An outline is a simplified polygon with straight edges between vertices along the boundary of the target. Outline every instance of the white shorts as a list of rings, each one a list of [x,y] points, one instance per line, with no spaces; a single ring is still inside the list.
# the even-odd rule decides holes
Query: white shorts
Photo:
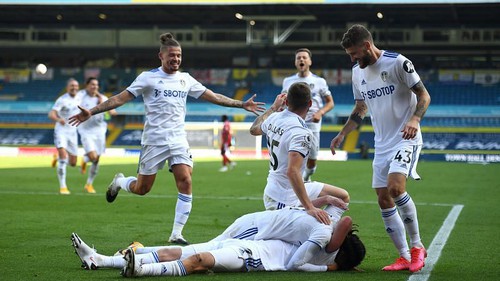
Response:
[[[310,152],[308,158],[312,160],[316,160],[317,158],[320,147],[320,132],[318,131],[313,131],[312,134],[312,138]]]
[[[102,155],[105,151],[105,135],[101,134],[81,134],[80,137],[85,153],[87,154],[93,151],[95,151],[98,155]]]
[[[417,164],[422,146],[423,145],[415,145],[403,144],[392,150],[382,153],[375,153],[374,159],[372,165],[373,170],[372,187],[375,188],[380,188],[387,187],[387,178],[390,173],[399,173],[403,174],[407,177],[409,176],[418,181],[420,178],[416,171]]]
[[[293,201],[285,202],[280,202],[276,200],[264,193],[264,197],[263,197],[265,209],[268,210],[278,210],[288,206],[292,207],[295,206],[302,206],[300,201],[295,195],[295,199]],[[304,183],[307,194],[310,199],[313,200],[317,198],[321,192],[324,186],[324,184],[320,182],[308,182]],[[290,192],[294,192],[292,189]]]
[[[64,148],[69,154],[74,156],[78,155],[78,139],[76,130],[75,129],[74,133],[55,133],[54,131],[54,143],[56,147],[57,148]]]
[[[166,161],[168,161],[169,168],[170,172],[172,166],[178,164],[184,164],[193,167],[193,162],[191,153],[189,147],[183,143],[173,143],[166,145],[159,146],[153,145],[143,145],[141,151],[139,162],[138,173],[142,175],[150,175],[155,174],[164,167]]]

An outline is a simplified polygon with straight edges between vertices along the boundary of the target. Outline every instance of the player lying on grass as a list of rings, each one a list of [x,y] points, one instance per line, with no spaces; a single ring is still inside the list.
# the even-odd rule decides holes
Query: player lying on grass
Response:
[[[365,249],[363,244],[352,228],[352,221],[350,217],[346,216],[339,221],[329,243],[321,250],[316,252],[308,263],[302,262],[296,263],[292,262],[299,248],[298,246],[281,240],[259,240],[255,241],[231,239],[190,245],[185,247],[169,246],[148,254],[136,254],[132,248],[126,249],[124,258],[120,256],[108,257],[98,254],[80,239],[77,234],[72,234],[73,245],[84,266],[91,269],[95,269],[99,267],[110,267],[119,268],[123,265],[122,275],[127,277],[138,276],[158,276],[162,275],[179,276],[210,270],[215,272],[270,271],[320,271],[349,270],[360,264],[365,255]]]

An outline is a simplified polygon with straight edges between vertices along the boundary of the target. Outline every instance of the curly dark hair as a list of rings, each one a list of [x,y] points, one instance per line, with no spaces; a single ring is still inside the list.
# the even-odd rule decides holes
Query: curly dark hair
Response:
[[[353,228],[347,235],[339,249],[339,250],[336,256],[335,261],[338,266],[338,270],[350,270],[361,263],[364,258],[366,254],[366,250],[364,245],[358,236],[354,233],[359,230]]]

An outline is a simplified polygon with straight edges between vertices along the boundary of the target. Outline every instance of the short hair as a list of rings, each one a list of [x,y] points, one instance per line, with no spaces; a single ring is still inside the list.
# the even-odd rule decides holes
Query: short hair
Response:
[[[91,84],[90,83],[94,80],[96,80],[98,83],[98,79],[95,77],[88,77],[86,80],[85,85]]]
[[[76,80],[76,79],[72,77],[68,79],[66,85],[68,85],[72,82],[74,81],[75,82],[78,84],[79,84],[78,80]]]
[[[302,108],[306,108],[309,104],[310,99],[311,101],[311,92],[310,88],[308,84],[304,82],[296,82],[290,86],[288,91],[287,96],[288,107],[292,110],[300,109]]]
[[[370,32],[367,28],[362,25],[358,24],[351,26],[343,36],[341,43],[341,46],[345,49],[362,44],[364,41],[368,41],[373,43],[373,38]]]
[[[355,233],[358,229],[352,229],[347,235],[339,249],[337,254],[335,258],[335,262],[338,266],[338,270],[350,270],[360,264],[364,258],[366,254],[366,250],[364,245],[360,239]]]
[[[224,114],[224,116],[223,114],[221,118],[222,122],[224,122],[228,120],[228,116]]]
[[[160,48],[160,52],[170,47],[181,47],[180,43],[176,40],[172,34],[167,32],[160,35],[160,41],[161,45]]]
[[[312,59],[312,53],[309,49],[305,48],[301,48],[295,51],[295,55],[297,55],[297,53],[301,52],[305,52],[308,53],[310,59]]]

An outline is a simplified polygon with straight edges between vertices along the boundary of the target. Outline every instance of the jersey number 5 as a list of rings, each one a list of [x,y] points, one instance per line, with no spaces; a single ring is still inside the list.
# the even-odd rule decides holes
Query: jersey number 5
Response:
[[[275,170],[276,170],[278,166],[278,159],[276,155],[273,150],[274,147],[278,147],[279,146],[279,142],[275,140],[272,140],[272,146],[269,142],[269,138],[267,143],[268,147],[270,156],[270,164],[274,171]]]

